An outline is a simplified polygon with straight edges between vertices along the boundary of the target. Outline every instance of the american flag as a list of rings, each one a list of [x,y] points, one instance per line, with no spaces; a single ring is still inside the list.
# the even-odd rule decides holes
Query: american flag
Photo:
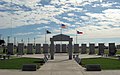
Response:
[[[65,24],[61,24],[61,28],[66,28],[67,26]]]

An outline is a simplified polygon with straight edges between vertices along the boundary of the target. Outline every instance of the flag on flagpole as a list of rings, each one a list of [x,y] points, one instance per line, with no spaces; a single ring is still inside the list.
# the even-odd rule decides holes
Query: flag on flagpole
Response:
[[[66,28],[67,26],[65,24],[61,24],[61,28]]]
[[[47,30],[46,31],[47,34],[51,34],[51,32]]]
[[[77,34],[83,34],[83,32],[77,31]]]

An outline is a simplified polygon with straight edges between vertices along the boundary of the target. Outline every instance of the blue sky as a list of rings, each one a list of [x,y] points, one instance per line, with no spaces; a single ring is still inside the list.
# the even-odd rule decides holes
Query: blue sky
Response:
[[[36,43],[44,43],[45,33],[45,29],[46,29],[52,32],[52,34],[48,34],[47,37],[47,43],[51,43],[49,41],[50,37],[51,37],[54,35],[60,34],[61,24],[63,24],[67,25],[67,28],[66,29],[62,29],[62,32],[67,35],[70,35],[73,39],[73,43],[75,43],[76,39],[75,40],[76,34],[76,30],[81,31],[85,34],[81,35],[78,35],[78,43],[89,43],[94,42],[92,43],[105,42],[103,43],[115,42],[116,44],[120,44],[120,1],[118,0],[0,0],[0,33],[5,40],[7,40],[7,36],[10,36],[10,42],[13,42],[13,38],[15,37],[17,38],[17,42],[21,42],[21,40],[22,38],[26,44],[28,38],[30,38],[30,42],[33,43],[35,37],[36,39]]]

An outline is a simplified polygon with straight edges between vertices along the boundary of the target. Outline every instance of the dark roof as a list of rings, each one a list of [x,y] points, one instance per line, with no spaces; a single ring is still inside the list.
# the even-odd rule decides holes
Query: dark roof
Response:
[[[71,38],[70,37],[70,36],[63,34],[59,34],[54,36],[53,35],[53,39],[55,37],[62,37],[60,36],[65,37]]]
[[[70,36],[63,34],[59,34],[52,37],[54,38],[51,38],[55,41],[69,41],[71,39]]]

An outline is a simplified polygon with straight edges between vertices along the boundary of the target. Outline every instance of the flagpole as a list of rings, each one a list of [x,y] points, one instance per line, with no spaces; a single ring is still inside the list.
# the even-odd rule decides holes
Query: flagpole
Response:
[[[76,34],[76,45],[77,43],[77,32]]]
[[[62,33],[62,27],[61,29],[61,35]]]
[[[45,29],[45,45],[46,43],[46,27]],[[44,57],[46,57],[46,53],[44,53]]]
[[[61,28],[61,41],[62,39],[62,26]],[[61,47],[60,45],[61,49],[61,53],[62,51],[62,40],[61,43]]]
[[[45,30],[45,45],[46,43],[46,28]]]
[[[28,39],[28,45],[29,43],[29,37]]]

